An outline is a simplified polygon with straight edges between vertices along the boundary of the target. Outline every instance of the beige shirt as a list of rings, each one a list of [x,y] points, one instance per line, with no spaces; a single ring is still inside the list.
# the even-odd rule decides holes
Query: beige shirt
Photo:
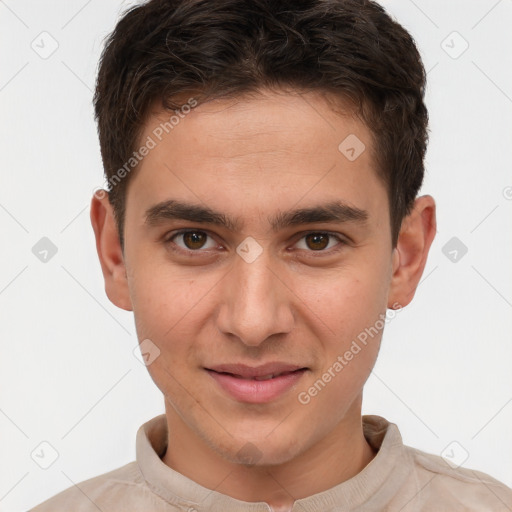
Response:
[[[459,511],[512,512],[512,489],[481,472],[460,468],[454,469],[440,456],[432,455],[404,445],[397,426],[378,416],[363,416],[364,434],[370,445],[378,452],[372,461],[356,476],[325,491],[296,501],[291,511],[296,512],[360,511],[399,512],[450,512]],[[167,440],[166,415],[159,415],[138,428],[136,442],[136,461],[67,489],[34,508],[33,512],[211,512],[268,512],[272,510],[265,502],[244,502],[205,488],[164,464],[160,457],[165,453]]]

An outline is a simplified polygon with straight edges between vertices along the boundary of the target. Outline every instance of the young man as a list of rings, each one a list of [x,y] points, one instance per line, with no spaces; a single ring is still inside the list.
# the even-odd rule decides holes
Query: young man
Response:
[[[377,358],[387,312],[410,304],[423,271],[436,229],[434,200],[429,196],[416,197],[422,183],[428,113],[423,102],[426,75],[412,37],[376,4],[365,0],[253,1],[225,0],[153,0],[126,13],[110,37],[102,57],[94,101],[108,189],[92,198],[91,217],[108,297],[117,307],[134,312],[137,334],[150,375],[165,397],[165,414],[146,423],[137,431],[137,461],[72,487],[36,507],[34,511],[311,511],[503,511],[512,509],[512,490],[484,473],[450,466],[444,459],[403,445],[397,426],[378,416],[360,416],[363,388]]]

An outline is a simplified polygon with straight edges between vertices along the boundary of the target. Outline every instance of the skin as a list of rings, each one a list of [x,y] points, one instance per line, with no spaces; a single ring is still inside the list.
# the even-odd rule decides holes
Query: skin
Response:
[[[429,249],[436,232],[435,201],[428,195],[417,198],[412,213],[404,219],[396,248],[392,249],[387,192],[375,169],[370,131],[358,118],[338,114],[322,95],[263,91],[257,96],[210,101],[196,107],[143,159],[128,185],[123,254],[108,198],[92,197],[91,217],[108,297],[117,307],[134,312],[138,340],[151,339],[161,353],[147,368],[164,396],[167,422],[171,436],[164,463],[206,487],[244,501],[265,501],[276,511],[290,510],[294,501],[328,489],[358,474],[376,456],[363,436],[361,410],[363,387],[377,359],[382,330],[307,404],[299,403],[298,394],[310,388],[349,348],[353,340],[390,308],[404,307],[412,300],[425,266]],[[240,362],[254,366],[271,361],[294,363],[309,368],[293,388],[267,404],[247,404],[228,396],[203,368],[217,364]],[[285,210],[322,204],[337,199],[368,212],[367,222],[317,222],[271,231],[269,218]],[[147,208],[171,198],[207,206],[242,222],[237,230],[185,220],[170,220],[151,227],[144,221]],[[337,148],[349,134],[355,134],[367,147],[355,161],[349,161]],[[249,236],[257,241],[263,252],[249,264],[235,250]],[[170,114],[154,111],[145,126],[141,142]],[[202,233],[204,243],[191,244],[183,235],[170,240],[171,234],[183,228]],[[324,245],[306,238],[307,233],[327,231],[339,236],[322,238]],[[256,463],[245,464],[239,450],[251,451]]]

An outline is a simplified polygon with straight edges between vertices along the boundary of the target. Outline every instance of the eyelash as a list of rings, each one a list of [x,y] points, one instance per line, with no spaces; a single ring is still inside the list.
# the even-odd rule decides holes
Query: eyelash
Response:
[[[187,233],[203,233],[212,239],[213,237],[207,230],[183,229],[176,232],[174,232],[165,237],[164,242],[171,250],[177,253],[188,255],[186,256],[198,257],[202,256],[207,251],[200,249],[194,250],[188,249],[184,249],[176,245],[173,241],[174,238]],[[306,252],[311,253],[311,256],[315,257],[335,253],[342,249],[343,246],[348,245],[348,242],[343,239],[335,233],[327,231],[308,231],[300,234],[303,235],[296,241],[294,245],[307,236],[313,234],[325,235],[338,241],[338,247],[333,249],[326,250],[324,249],[316,251],[312,250],[306,250]]]

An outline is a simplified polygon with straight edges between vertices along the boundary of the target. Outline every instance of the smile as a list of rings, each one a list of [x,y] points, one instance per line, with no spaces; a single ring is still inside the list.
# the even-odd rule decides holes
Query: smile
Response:
[[[241,365],[230,365],[229,369],[233,371],[227,371],[228,365],[216,367],[216,369],[204,368],[222,390],[225,393],[231,398],[241,402],[250,403],[266,403],[275,400],[283,395],[297,384],[307,370],[305,367],[298,367],[276,368],[272,371],[269,371],[269,365],[264,365],[257,368],[253,368]],[[274,364],[275,368],[280,365]]]

